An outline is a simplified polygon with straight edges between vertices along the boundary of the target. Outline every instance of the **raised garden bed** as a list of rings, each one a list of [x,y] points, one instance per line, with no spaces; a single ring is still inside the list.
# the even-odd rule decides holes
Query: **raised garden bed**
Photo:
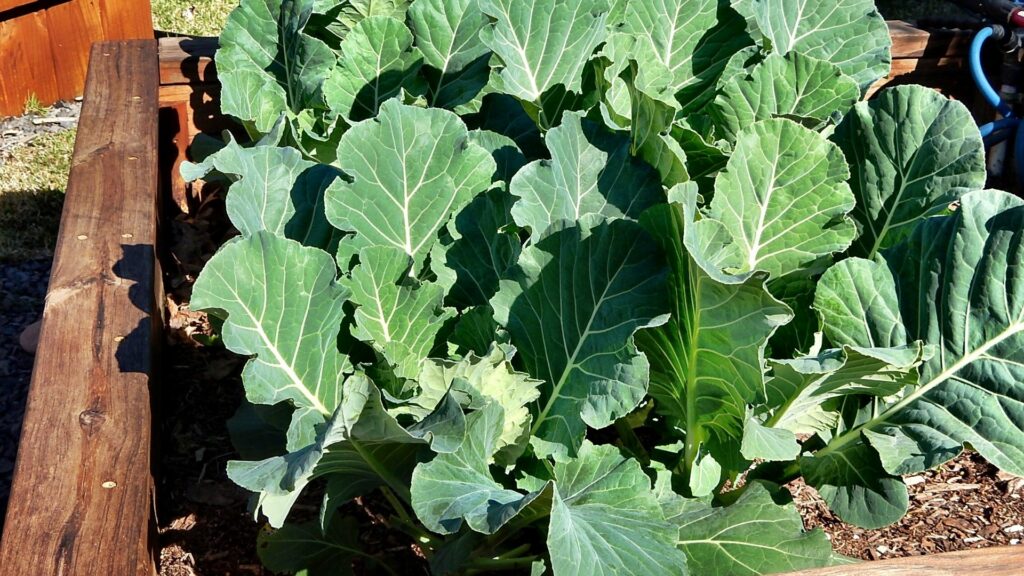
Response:
[[[165,331],[165,290],[156,256],[170,224],[160,206],[194,211],[196,199],[176,171],[194,134],[228,126],[216,112],[217,84],[210,64],[213,44],[206,39],[174,42],[139,41],[98,44],[94,47],[75,156],[48,295],[43,327],[0,555],[0,574],[153,574],[156,569],[157,539],[152,511],[155,464],[153,427],[154,398],[163,397],[159,375],[174,373],[157,367],[173,364],[176,359],[158,354]],[[1022,555],[1017,548],[998,548],[929,557],[893,560],[807,572],[801,574],[896,574],[922,571],[993,575],[1018,573]],[[961,65],[961,36],[936,37],[893,24],[897,55],[892,82],[947,79],[960,72],[936,73],[937,67]],[[155,413],[175,413],[174,407],[156,406]],[[950,91],[966,83],[950,81]]]

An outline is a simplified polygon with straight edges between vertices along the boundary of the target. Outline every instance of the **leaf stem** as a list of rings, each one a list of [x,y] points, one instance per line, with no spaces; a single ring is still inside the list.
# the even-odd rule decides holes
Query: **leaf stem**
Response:
[[[391,488],[404,502],[411,505],[411,496],[409,488],[406,484],[394,475],[386,466],[382,466],[375,458],[362,447],[360,442],[354,439],[349,439],[349,443],[359,455],[381,479],[385,482],[386,486]]]

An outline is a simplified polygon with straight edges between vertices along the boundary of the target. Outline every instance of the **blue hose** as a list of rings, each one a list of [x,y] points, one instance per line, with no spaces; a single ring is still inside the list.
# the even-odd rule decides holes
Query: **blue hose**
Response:
[[[1016,133],[1014,145],[1014,160],[1018,187],[1024,190],[1024,131],[1022,126],[1019,122]]]
[[[1002,101],[999,95],[993,88],[986,77],[981,64],[981,56],[982,48],[986,40],[994,34],[994,30],[991,26],[980,30],[973,39],[970,47],[969,58],[970,69],[974,80],[987,102],[996,108],[1003,117],[1008,118],[1013,118],[1013,112],[1009,105]]]
[[[983,138],[987,137],[997,132],[1016,127],[1019,122],[1019,120],[1015,118],[1005,118],[997,120],[982,125],[978,128]]]

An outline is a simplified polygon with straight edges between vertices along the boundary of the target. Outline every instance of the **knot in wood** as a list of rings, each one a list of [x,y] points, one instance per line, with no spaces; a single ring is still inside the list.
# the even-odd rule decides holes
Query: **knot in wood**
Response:
[[[99,427],[105,420],[105,417],[101,411],[93,409],[89,409],[80,413],[79,418],[79,423],[82,428],[91,433],[94,429]]]

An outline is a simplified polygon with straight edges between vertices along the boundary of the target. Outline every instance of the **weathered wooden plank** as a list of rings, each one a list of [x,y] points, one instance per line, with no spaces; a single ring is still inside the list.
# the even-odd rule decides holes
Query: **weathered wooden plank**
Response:
[[[891,53],[894,60],[909,58],[913,59],[963,56],[967,54],[973,31],[954,31],[950,30],[928,31],[917,28],[903,21],[891,20],[887,22],[892,43]]]
[[[1024,546],[1005,546],[932,555],[902,558],[788,573],[784,576],[977,576],[1018,576],[1024,572]]]
[[[218,46],[218,39],[214,37],[168,37],[159,39],[160,81],[162,86],[176,85],[209,84],[217,81],[214,60],[214,55]]]
[[[967,71],[967,59],[962,57],[941,57],[943,58],[893,59],[890,74],[875,82],[867,91],[868,98],[886,85],[904,83],[917,83],[934,88],[947,95],[958,90],[966,93],[974,89]]]
[[[0,572],[3,576],[103,574],[152,575],[155,567],[149,545],[151,494],[151,421],[150,384],[155,333],[162,324],[154,291],[159,287],[154,252],[157,221],[157,112],[158,70],[156,41],[101,42],[93,46],[85,96],[46,304],[0,552]]]

